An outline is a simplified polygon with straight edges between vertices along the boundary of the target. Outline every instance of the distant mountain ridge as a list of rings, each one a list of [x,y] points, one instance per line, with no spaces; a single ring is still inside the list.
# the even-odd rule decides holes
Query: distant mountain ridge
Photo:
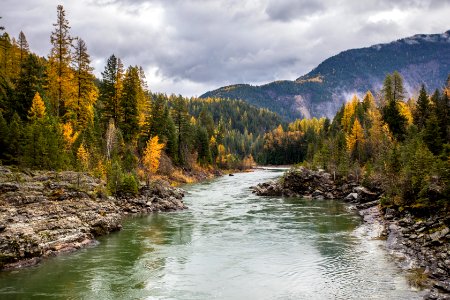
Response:
[[[374,45],[370,47],[347,50],[325,60],[309,73],[298,78],[294,81],[286,80],[272,82],[261,86],[253,86],[246,84],[239,84],[223,87],[203,94],[201,98],[214,97],[241,99],[258,106],[268,108],[290,120],[303,117],[318,117],[325,116],[332,117],[339,108],[353,93],[362,94],[368,90],[379,91],[386,73],[391,73],[396,70],[402,74],[406,88],[410,94],[416,92],[423,82],[426,86],[429,92],[442,87],[450,73],[450,30],[441,34],[419,34],[389,43]]]

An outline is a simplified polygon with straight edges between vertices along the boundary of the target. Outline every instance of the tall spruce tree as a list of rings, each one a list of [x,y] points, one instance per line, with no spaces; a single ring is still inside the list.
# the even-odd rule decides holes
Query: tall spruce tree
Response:
[[[191,130],[189,122],[189,116],[188,111],[187,104],[184,98],[180,95],[181,96],[172,96],[173,99],[171,115],[175,125],[177,138],[177,151],[178,161],[180,165],[186,165],[189,153],[189,142],[191,138]]]
[[[137,133],[139,133],[138,112],[138,98],[141,88],[139,75],[139,71],[137,67],[130,66],[127,70],[123,82],[123,87],[122,96],[120,101],[121,117],[119,124],[119,127],[122,131],[123,135],[125,141],[130,141],[136,137]]]
[[[29,52],[29,46],[24,33],[21,31],[20,31],[18,39],[19,55],[19,66],[21,71],[22,69],[24,64],[24,60],[25,60]]]
[[[425,89],[425,86],[422,84],[416,106],[416,108],[413,115],[414,120],[414,124],[420,129],[418,130],[422,130],[425,126],[426,121],[429,116],[430,112],[430,104],[427,93]]]
[[[113,54],[108,58],[105,68],[104,72],[102,72],[102,80],[100,86],[100,93],[99,98],[101,101],[102,109],[102,114],[104,123],[108,124],[109,120],[112,119],[117,127],[119,121],[121,112],[120,111],[120,100],[122,91],[123,81],[123,66],[120,59]]]

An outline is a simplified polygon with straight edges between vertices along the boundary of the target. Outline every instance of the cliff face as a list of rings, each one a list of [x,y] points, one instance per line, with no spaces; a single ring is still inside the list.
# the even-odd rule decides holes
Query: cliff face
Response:
[[[145,187],[141,188],[138,195],[124,195],[119,198],[107,197],[105,193],[106,189],[103,181],[91,177],[87,175],[75,172],[14,172],[7,168],[0,166],[0,269],[15,268],[35,264],[43,257],[55,255],[61,252],[70,252],[95,242],[95,237],[121,229],[121,220],[123,215],[128,214],[146,213],[156,211],[166,211],[182,209],[186,208],[182,201],[183,193],[181,189],[175,188],[162,181],[153,182],[150,188]]]
[[[365,48],[347,50],[325,60],[309,73],[298,78],[294,81],[278,81],[259,86],[253,86],[242,84],[224,87],[206,93],[200,97],[218,97],[244,100],[255,105],[268,108],[289,120],[301,117],[316,117],[327,116],[331,118],[343,103],[349,99],[353,93],[363,95],[367,90],[378,91],[387,73],[391,73],[396,70],[400,72],[404,78],[406,88],[411,97],[417,92],[423,82],[430,92],[442,87],[450,73],[450,30],[442,34],[417,35],[385,44],[380,44]]]

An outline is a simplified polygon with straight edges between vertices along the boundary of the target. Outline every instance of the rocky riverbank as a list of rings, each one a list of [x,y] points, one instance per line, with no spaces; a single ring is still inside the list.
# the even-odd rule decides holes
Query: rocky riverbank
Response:
[[[105,182],[87,175],[75,172],[49,172],[41,171],[13,172],[10,168],[0,167],[0,269],[10,269],[33,265],[37,263],[43,258],[56,255],[63,252],[70,252],[85,246],[95,243],[95,237],[107,234],[121,229],[121,220],[124,215],[179,210],[186,208],[182,200],[184,193],[181,189],[172,187],[165,181],[155,181],[148,187],[142,187],[137,195],[122,195],[118,197],[111,197],[106,195]]]
[[[424,299],[450,299],[450,214],[439,212],[425,218],[416,216],[406,209],[400,212],[398,209],[382,207],[379,202],[383,191],[376,186],[372,186],[368,189],[351,180],[334,180],[332,175],[323,171],[313,171],[302,167],[290,169],[280,180],[261,183],[252,188],[254,193],[263,196],[274,196],[301,197],[319,200],[328,199],[340,199],[355,205],[365,222],[376,223],[380,237],[386,238],[386,247],[394,256],[398,257],[397,261],[401,267],[411,271],[410,281],[414,284],[430,289]]]

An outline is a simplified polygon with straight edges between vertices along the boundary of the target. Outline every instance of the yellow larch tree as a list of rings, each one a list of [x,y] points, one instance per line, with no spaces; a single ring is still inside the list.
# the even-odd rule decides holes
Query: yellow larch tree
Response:
[[[46,115],[44,102],[40,96],[39,92],[36,92],[34,98],[33,98],[31,107],[28,113],[28,118],[33,121],[35,120],[42,119]]]
[[[85,147],[84,146],[83,142],[79,147],[77,151],[77,155],[78,161],[79,161],[83,171],[85,171],[88,169],[89,161],[89,154]]]
[[[147,186],[150,182],[150,176],[156,173],[159,167],[161,152],[165,145],[163,143],[159,143],[159,136],[155,136],[150,138],[147,142],[142,161],[144,166],[145,173],[147,174]]]
[[[66,148],[66,150],[71,150],[69,149],[73,146],[72,145],[76,140],[78,138],[79,132],[75,132],[71,123],[69,122],[68,122],[61,125],[62,129],[63,137],[65,142]]]
[[[358,119],[355,119],[350,134],[346,135],[347,148],[349,152],[358,151],[358,156],[361,149],[361,148],[365,142],[364,133],[364,131]]]
[[[78,130],[82,130],[92,123],[94,118],[94,111],[93,107],[98,97],[98,90],[94,82],[95,78],[93,74],[93,69],[90,65],[91,62],[90,57],[87,51],[87,47],[84,41],[79,37],[74,48],[74,59],[72,64],[74,71],[75,92],[74,101],[68,104],[67,109],[68,117],[74,121],[75,128]]]
[[[355,113],[356,108],[359,102],[358,96],[354,95],[351,101],[345,104],[343,116],[341,121],[341,125],[342,125],[345,132],[347,132],[352,128],[351,125],[352,119]]]
[[[71,51],[73,38],[70,36],[69,31],[70,28],[69,23],[65,16],[65,12],[62,5],[58,5],[57,10],[57,23],[54,24],[55,28],[51,35],[52,48],[49,56],[46,73],[47,77],[47,93],[50,99],[51,107],[54,113],[57,117],[64,116],[67,118],[67,114],[66,107],[70,108],[76,100],[75,95],[74,75],[70,65],[72,58]]]
[[[399,101],[398,104],[400,112],[400,114],[404,116],[406,118],[408,126],[409,124],[410,126],[413,122],[413,118],[411,110],[409,105],[406,103],[402,101]]]

